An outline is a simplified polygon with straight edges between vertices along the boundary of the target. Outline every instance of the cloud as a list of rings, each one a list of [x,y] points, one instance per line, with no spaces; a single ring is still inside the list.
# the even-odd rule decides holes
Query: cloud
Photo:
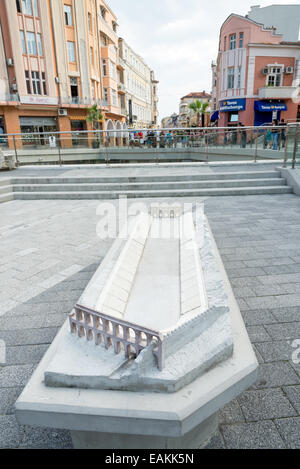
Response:
[[[159,106],[161,118],[178,111],[179,99],[186,94],[192,91],[211,91],[211,61],[216,59],[218,50],[219,32],[221,25],[232,12],[245,16],[254,4],[253,0],[232,0],[228,2],[221,0],[153,0],[149,2],[145,0],[107,0],[109,5],[116,15],[120,26],[119,33],[138,54],[142,56],[148,65],[154,70],[159,81]],[[259,0],[260,6],[266,6],[272,4],[298,4],[298,0]]]

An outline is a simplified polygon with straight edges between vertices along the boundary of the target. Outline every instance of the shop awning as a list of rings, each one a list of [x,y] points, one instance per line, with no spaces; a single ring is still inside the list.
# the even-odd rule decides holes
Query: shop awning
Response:
[[[285,103],[281,102],[277,102],[273,101],[274,102],[260,101],[255,101],[255,104],[254,109],[257,111],[264,112],[281,111],[285,111],[287,110],[287,106]]]
[[[210,120],[212,122],[214,122],[218,120],[219,118],[219,111],[217,110],[211,115]]]

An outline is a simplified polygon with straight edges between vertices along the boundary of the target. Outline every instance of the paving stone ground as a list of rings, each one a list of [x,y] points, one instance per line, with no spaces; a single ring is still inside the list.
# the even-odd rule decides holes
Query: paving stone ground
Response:
[[[254,385],[220,411],[220,428],[207,448],[300,448],[300,363],[300,316],[300,198],[294,195],[284,195],[229,197],[214,197],[203,200],[213,232],[260,364],[259,377]],[[40,360],[110,246],[111,240],[103,241],[97,237],[96,228],[100,218],[96,211],[100,201],[14,201],[0,205],[0,339],[6,343],[6,366],[0,369],[0,448],[72,448],[70,436],[66,431],[18,426],[14,414],[14,403]]]

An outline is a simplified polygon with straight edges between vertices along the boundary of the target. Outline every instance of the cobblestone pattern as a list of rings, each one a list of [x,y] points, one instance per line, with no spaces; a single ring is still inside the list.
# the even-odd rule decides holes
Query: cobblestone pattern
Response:
[[[206,448],[300,448],[300,364],[292,362],[293,341],[300,338],[300,198],[293,195],[269,196],[215,197],[205,201],[206,212],[260,364],[259,377],[256,384],[220,411],[220,429]],[[6,367],[0,369],[0,448],[72,448],[70,436],[66,431],[18,426],[14,416],[13,405],[37,365],[107,250],[111,242],[102,242],[95,235],[97,201],[39,201],[33,202],[15,201],[0,205],[0,273],[2,316],[0,320],[0,339],[5,341],[7,348]],[[35,289],[43,283],[41,291]],[[2,308],[10,301],[14,303]]]

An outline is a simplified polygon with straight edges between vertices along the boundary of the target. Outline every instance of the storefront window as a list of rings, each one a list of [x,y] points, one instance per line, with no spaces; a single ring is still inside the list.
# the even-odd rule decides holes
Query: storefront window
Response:
[[[5,130],[4,117],[2,116],[0,116],[0,146],[1,146],[5,145],[6,141],[6,140],[3,136],[4,133],[5,135]]]

